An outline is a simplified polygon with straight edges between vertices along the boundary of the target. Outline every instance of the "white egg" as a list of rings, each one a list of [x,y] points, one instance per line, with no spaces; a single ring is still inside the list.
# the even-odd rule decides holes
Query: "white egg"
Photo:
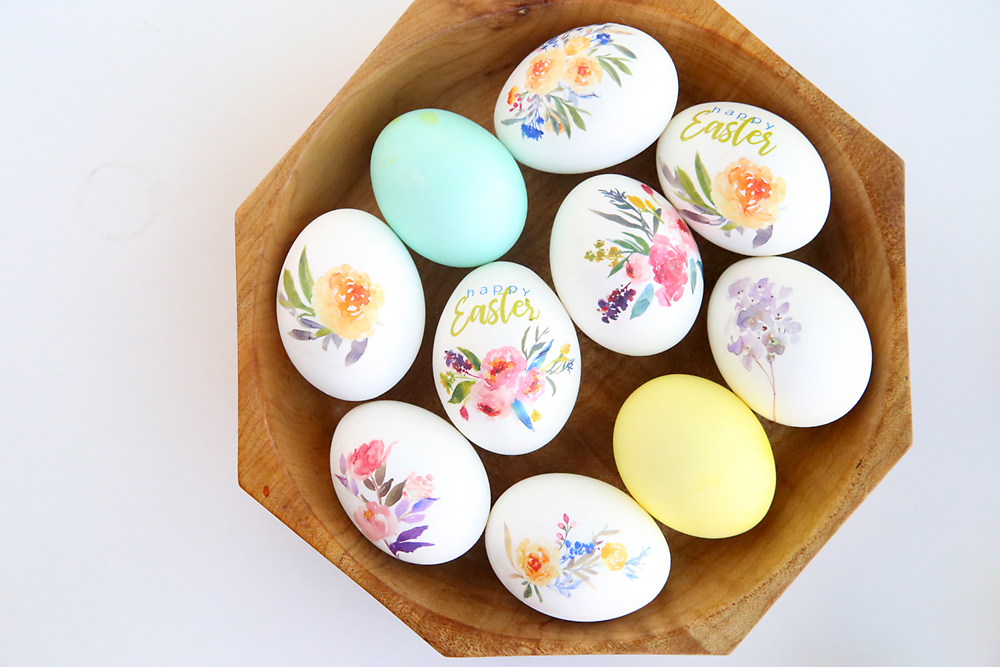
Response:
[[[616,618],[638,610],[653,600],[663,588],[668,578],[671,560],[668,545],[656,522],[629,496],[611,485],[585,476],[558,473],[533,476],[513,485],[496,502],[490,514],[485,536],[487,554],[492,568],[505,587],[520,600],[534,609],[550,616],[571,621],[598,621]]]
[[[657,148],[658,175],[663,192],[697,233],[718,246],[737,253],[753,256],[768,256],[786,253],[802,247],[817,235],[826,221],[830,206],[830,184],[823,160],[808,139],[795,127],[780,117],[764,109],[733,102],[717,102],[693,106],[677,114],[660,137]]]
[[[287,253],[277,288],[277,318],[281,340],[293,365],[309,382],[322,391],[342,400],[359,401],[377,397],[395,385],[406,373],[416,357],[424,331],[425,305],[420,277],[406,248],[384,223],[364,211],[341,208],[316,218],[303,229]]]
[[[475,450],[461,434],[440,417],[413,405],[391,401],[377,401],[357,406],[341,418],[333,437],[330,456],[332,477],[337,496],[351,520],[364,536],[384,552],[404,561],[422,564],[436,564],[453,560],[468,551],[482,535],[489,514],[491,495],[487,474]]]
[[[635,156],[654,142],[667,125],[677,103],[678,81],[675,67],[668,53],[657,40],[630,26],[607,23],[575,28],[549,40],[526,57],[514,70],[502,89],[495,108],[494,123],[497,136],[519,162],[532,168],[555,173],[582,173],[607,168]]]
[[[781,424],[804,427],[823,425],[844,416],[859,400],[867,387],[872,367],[872,349],[868,330],[858,309],[845,292],[824,274],[805,264],[785,257],[750,258],[733,264],[720,277],[710,297],[707,318],[710,347],[721,374],[735,394],[761,416]]]
[[[444,307],[433,344],[433,370],[439,396],[449,418],[468,439],[487,450],[502,454],[522,454],[541,448],[556,436],[568,419],[577,398],[581,372],[578,340],[572,322],[553,291],[533,271],[515,263],[495,262],[472,271],[460,282]]]
[[[703,297],[702,261],[693,235],[664,197],[645,184],[625,176],[608,174],[591,177],[572,190],[560,206],[553,225],[550,246],[550,263],[555,288],[568,313],[583,332],[599,344],[619,353],[636,356],[656,354],[674,346],[689,332],[697,317]]]

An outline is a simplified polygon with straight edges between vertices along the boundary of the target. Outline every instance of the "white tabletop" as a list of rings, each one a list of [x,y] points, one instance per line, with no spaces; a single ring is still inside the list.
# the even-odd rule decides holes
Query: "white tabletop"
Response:
[[[234,211],[386,33],[408,2],[97,0],[85,3],[0,0],[0,265],[12,283],[0,327],[0,665],[443,665],[445,660],[363,590],[238,488]],[[795,581],[731,657],[716,659],[732,666],[1000,665],[1000,385],[998,256],[1000,7],[995,0],[899,3],[880,0],[804,3],[797,0],[721,0],[762,40],[906,160],[908,280],[914,447]],[[690,658],[643,656],[624,661],[630,665],[689,663]],[[594,657],[586,665],[620,665],[621,658]],[[554,658],[544,664],[577,664],[574,658]]]

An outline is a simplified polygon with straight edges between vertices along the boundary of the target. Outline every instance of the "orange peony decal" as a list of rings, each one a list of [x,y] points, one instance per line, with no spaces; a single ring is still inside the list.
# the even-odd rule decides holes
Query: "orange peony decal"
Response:
[[[529,543],[529,539],[525,538],[518,547],[516,552],[517,562],[517,568],[527,581],[536,586],[546,586],[559,577],[559,572],[552,560],[550,550],[536,543]]]
[[[570,88],[579,95],[586,95],[596,86],[601,83],[603,76],[603,71],[599,62],[595,59],[580,55],[570,59],[565,65],[565,77]]]
[[[329,271],[316,282],[313,288],[312,304],[320,323],[342,338],[348,340],[359,340],[366,339],[374,334],[378,320],[379,310],[383,305],[385,297],[382,287],[372,281],[366,273],[359,273],[346,263]]]
[[[558,48],[545,51],[533,58],[529,65],[525,84],[528,91],[540,95],[548,94],[557,87],[562,74],[565,61],[565,52]]]
[[[712,198],[721,214],[738,225],[750,229],[762,229],[773,224],[778,215],[780,203],[785,197],[785,183],[782,178],[773,176],[769,167],[752,163],[746,158],[741,158],[728,166],[713,178],[711,192]]]

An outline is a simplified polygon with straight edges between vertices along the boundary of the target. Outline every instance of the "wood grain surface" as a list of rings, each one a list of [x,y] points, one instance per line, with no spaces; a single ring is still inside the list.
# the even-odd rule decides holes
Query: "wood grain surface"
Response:
[[[348,83],[243,204],[236,215],[239,371],[239,483],[244,489],[443,654],[450,656],[622,653],[728,653],[740,642],[788,585],[911,445],[911,425],[905,272],[903,161],[714,3],[706,0],[416,0]],[[467,555],[444,565],[423,567],[396,561],[374,547],[355,529],[336,498],[328,462],[330,439],[340,417],[355,405],[322,395],[297,374],[284,352],[276,325],[275,294],[281,265],[296,235],[313,218],[335,208],[354,207],[379,216],[369,177],[369,155],[379,131],[395,116],[416,108],[437,107],[465,115],[492,132],[493,105],[510,71],[536,46],[567,29],[601,21],[633,25],[657,38],[674,58],[681,84],[678,111],[696,103],[730,100],[766,108],[793,123],[811,140],[825,161],[831,179],[832,203],[829,220],[816,240],[790,255],[815,267],[841,285],[857,305],[870,330],[875,358],[870,384],[859,404],[845,417],[822,428],[798,429],[762,421],[774,450],[779,482],[772,508],[761,524],[746,534],[723,540],[698,539],[663,528],[673,556],[670,580],[650,605],[623,618],[590,625],[556,620],[529,609],[507,592],[490,569],[482,539]],[[675,348],[650,358],[625,357],[601,348],[580,333],[581,355],[587,360],[578,401],[565,429],[547,446],[529,455],[507,457],[478,450],[490,476],[493,499],[518,480],[543,472],[573,472],[592,476],[623,489],[612,455],[612,430],[617,411],[629,394],[645,381],[668,373],[690,373],[723,383],[709,351],[704,309],[690,334]],[[411,370],[384,398],[410,402],[444,417],[432,378],[430,352],[433,331],[448,296],[468,270],[440,266],[413,255],[426,291],[427,321],[423,346]],[[552,175],[523,167],[530,207],[523,235],[504,259],[526,265],[551,284],[547,244],[553,218],[564,196],[587,175]],[[706,293],[737,256],[703,241]],[[657,186],[652,147],[635,158],[609,170]]]

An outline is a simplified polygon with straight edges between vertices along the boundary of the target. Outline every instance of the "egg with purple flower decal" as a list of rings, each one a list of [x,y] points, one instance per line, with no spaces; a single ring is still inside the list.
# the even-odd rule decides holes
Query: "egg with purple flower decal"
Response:
[[[676,69],[669,54],[655,38],[633,27],[611,23],[578,27],[551,38],[528,55],[513,71],[501,90],[494,111],[494,126],[497,137],[520,163],[539,170],[555,173],[582,173],[607,168],[633,157],[652,144],[668,124],[677,102],[678,84]]]
[[[543,446],[555,437],[567,421],[575,403],[580,383],[581,366],[579,345],[573,324],[556,295],[538,275],[522,265],[497,261],[472,271],[456,286],[440,317],[432,349],[434,377],[439,398],[449,418],[468,439],[485,449],[502,454],[525,454]]]
[[[364,536],[382,551],[400,560],[421,564],[438,564],[455,559],[470,549],[482,534],[489,514],[491,497],[489,481],[484,467],[475,450],[461,434],[443,419],[419,407],[395,401],[375,401],[355,407],[341,418],[332,439],[330,461],[334,489],[349,519]]]
[[[872,345],[863,316],[848,295],[830,278],[810,266],[786,257],[747,258],[732,265],[720,276],[708,303],[707,324],[711,350],[721,374],[734,393],[762,417],[785,425],[805,427],[823,425],[843,417],[860,400],[868,384],[872,367]]]
[[[699,313],[704,291],[702,262],[695,239],[685,223],[666,199],[647,185],[623,175],[605,174],[592,177],[581,183],[566,196],[556,215],[551,232],[550,263],[555,288],[572,319],[595,342],[616,352],[634,356],[652,355],[673,347],[689,332]]]

